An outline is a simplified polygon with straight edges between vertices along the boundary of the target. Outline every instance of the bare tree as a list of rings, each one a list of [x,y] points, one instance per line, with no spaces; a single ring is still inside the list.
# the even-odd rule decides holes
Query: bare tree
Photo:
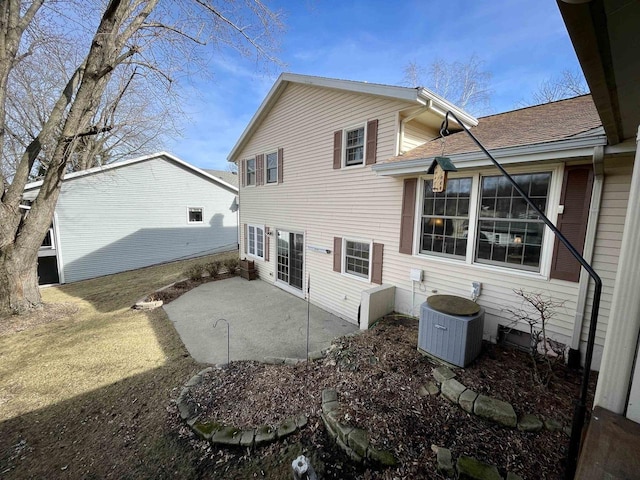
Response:
[[[554,377],[552,358],[563,358],[564,349],[548,337],[547,330],[549,323],[555,316],[558,309],[564,306],[564,301],[556,301],[549,297],[544,297],[541,293],[533,292],[528,292],[518,289],[513,292],[522,299],[522,306],[505,308],[506,312],[510,314],[514,320],[513,325],[524,323],[529,326],[530,342],[529,352],[532,363],[534,381],[538,384],[547,387]],[[538,366],[539,360],[545,361],[545,367],[542,371]]]
[[[236,2],[214,2],[210,0],[108,0],[97,20],[88,20],[87,29],[94,26],[84,53],[62,87],[52,97],[51,105],[45,106],[38,121],[30,125],[31,137],[21,148],[14,147],[13,171],[11,177],[5,174],[6,168],[1,168],[0,187],[0,315],[24,311],[41,303],[37,274],[37,252],[50,224],[59,194],[62,180],[71,163],[75,161],[82,167],[83,149],[93,148],[88,141],[114,129],[118,112],[129,108],[122,100],[129,89],[113,86],[118,79],[125,79],[125,85],[140,82],[141,88],[152,78],[170,85],[176,81],[177,71],[186,74],[195,59],[204,58],[195,48],[210,44],[222,49],[230,47],[244,54],[256,54],[259,58],[274,61],[275,37],[281,27],[278,15],[256,0],[240,0]],[[59,0],[3,0],[0,4],[0,161],[6,161],[7,113],[9,85],[17,65],[28,58],[41,45],[37,36],[30,36],[29,29],[41,19],[57,18],[50,22],[64,30],[70,17],[82,19],[78,14],[69,15],[70,2]],[[27,214],[21,206],[22,193],[36,163],[45,149],[47,161],[41,164],[42,185]],[[102,101],[111,90],[117,92],[110,107]],[[23,94],[28,94],[31,86],[23,85]]]
[[[412,87],[424,86],[461,108],[466,109],[477,114],[482,113],[489,109],[492,91],[490,87],[492,74],[484,69],[483,62],[477,55],[474,54],[464,61],[448,62],[441,58],[435,59],[428,68],[423,67],[412,61],[405,66],[403,84]]]
[[[559,75],[551,77],[543,81],[538,85],[537,90],[532,93],[530,100],[521,101],[517,106],[522,107],[533,105],[539,105],[577,96],[588,94],[589,90],[583,75],[579,70],[572,71],[567,69]]]

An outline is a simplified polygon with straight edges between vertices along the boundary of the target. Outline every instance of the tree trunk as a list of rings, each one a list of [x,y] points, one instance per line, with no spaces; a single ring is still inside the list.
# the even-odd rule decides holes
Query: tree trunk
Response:
[[[34,259],[32,255],[16,254],[12,245],[0,251],[0,316],[7,314],[16,314],[23,313],[28,310],[41,304],[41,297],[38,283],[37,264],[37,251]]]

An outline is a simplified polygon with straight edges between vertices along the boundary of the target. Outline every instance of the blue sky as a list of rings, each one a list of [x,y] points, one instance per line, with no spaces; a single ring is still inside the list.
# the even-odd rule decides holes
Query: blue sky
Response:
[[[166,149],[189,163],[202,168],[226,169],[228,154],[281,71],[395,85],[401,85],[403,69],[411,60],[427,67],[435,58],[442,58],[448,62],[463,61],[475,53],[484,63],[485,70],[492,73],[491,113],[517,109],[518,103],[528,98],[541,82],[567,69],[576,70],[579,66],[556,3],[551,0],[497,0],[489,1],[467,0],[432,1],[325,1],[317,0],[283,1],[269,2],[273,9],[283,11],[286,30],[281,37],[280,58],[286,66],[266,72],[255,61],[225,51],[216,54],[210,64],[212,80],[195,84],[198,93],[189,96],[184,106],[190,122],[184,124],[184,136],[167,144]]]

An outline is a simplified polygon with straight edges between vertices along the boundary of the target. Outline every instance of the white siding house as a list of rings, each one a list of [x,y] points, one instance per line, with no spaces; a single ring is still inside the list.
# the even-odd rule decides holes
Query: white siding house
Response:
[[[155,154],[67,175],[63,181],[51,231],[41,249],[40,258],[41,283],[55,283],[56,275],[62,284],[171,261],[237,248],[237,187],[219,178],[192,166],[167,153]],[[40,182],[27,185],[24,196],[27,201],[37,194]]]
[[[498,172],[461,131],[442,142],[437,138],[446,110],[452,110],[535,196],[551,221],[564,223],[566,231],[573,229],[571,218],[584,219],[574,234],[597,266],[607,272],[593,366],[598,367],[608,319],[608,309],[616,274],[622,222],[627,207],[628,183],[625,179],[632,167],[635,144],[609,149],[598,115],[589,96],[476,120],[426,89],[412,89],[289,74],[282,74],[228,157],[239,165],[241,256],[255,260],[261,278],[297,295],[306,296],[309,278],[311,302],[365,328],[381,313],[393,310],[417,316],[419,305],[433,292],[471,297],[472,281],[483,284],[477,302],[486,308],[485,338],[497,339],[500,326],[513,322],[505,309],[521,305],[513,289],[539,292],[564,303],[549,329],[555,339],[584,354],[585,331],[588,327],[591,299],[588,281],[560,250],[555,252],[553,236],[498,179]],[[425,174],[435,157],[443,153],[458,167],[444,196],[435,198],[429,193],[431,177]],[[371,298],[383,291],[386,305],[374,307]],[[410,276],[413,269],[420,271],[421,279],[415,282]]]

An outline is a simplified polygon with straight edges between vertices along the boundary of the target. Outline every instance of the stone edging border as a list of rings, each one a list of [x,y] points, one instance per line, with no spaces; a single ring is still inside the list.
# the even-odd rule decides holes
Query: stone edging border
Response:
[[[214,370],[214,367],[207,367],[189,379],[185,384],[176,400],[176,404],[181,418],[196,435],[202,439],[217,445],[251,447],[263,445],[283,438],[292,434],[307,425],[307,416],[303,413],[295,417],[286,419],[276,426],[265,425],[251,429],[242,429],[231,426],[227,426],[214,422],[200,422],[200,416],[195,413],[187,401],[187,394],[191,388],[200,384],[204,375]]]
[[[375,463],[385,466],[393,466],[397,465],[397,460],[391,452],[374,448],[369,441],[369,432],[343,424],[338,421],[337,412],[339,408],[339,404],[337,400],[337,393],[335,389],[324,389],[322,393],[322,412],[321,417],[329,434],[336,442],[339,447],[353,460],[359,463],[363,463],[367,459]]]
[[[419,396],[435,395],[439,393],[450,402],[458,405],[468,413],[510,428],[516,428],[521,431],[528,432],[538,432],[545,428],[550,431],[562,430],[567,434],[567,427],[557,420],[553,419],[542,420],[532,414],[524,414],[518,419],[513,407],[510,403],[477,393],[467,387],[455,379],[456,375],[451,369],[445,366],[440,366],[432,370],[433,377],[440,387],[436,383],[430,382],[419,388]]]
[[[147,294],[135,302],[132,308],[140,310],[152,310],[158,308],[162,306],[164,302],[162,300],[150,301],[144,300],[154,293],[158,293],[171,287],[177,283],[188,280],[189,279],[185,277],[178,280],[174,282],[164,286],[156,290],[150,294]]]

